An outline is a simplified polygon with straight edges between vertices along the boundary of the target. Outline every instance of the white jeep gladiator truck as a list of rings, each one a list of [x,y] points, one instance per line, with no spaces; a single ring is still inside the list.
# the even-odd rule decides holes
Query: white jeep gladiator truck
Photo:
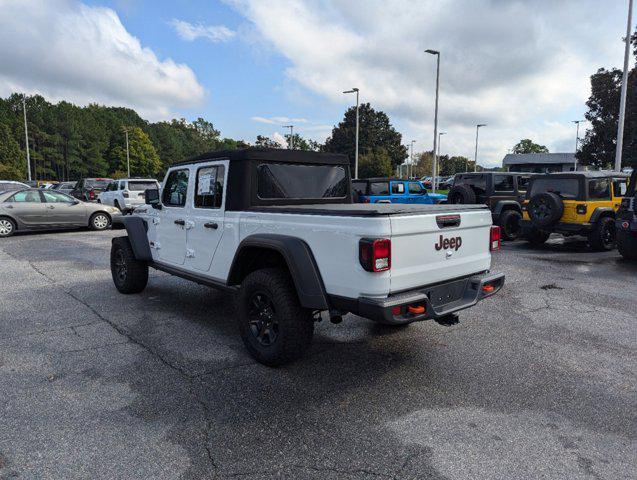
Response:
[[[311,342],[315,322],[325,311],[336,324],[346,312],[390,325],[402,325],[430,318],[443,324],[457,324],[457,313],[502,289],[505,275],[490,272],[492,251],[500,248],[500,228],[492,225],[490,209],[479,205],[352,204],[348,158],[342,155],[286,150],[248,149],[210,153],[172,166],[167,172],[161,190],[146,190],[146,205],[120,220],[126,226],[127,236],[112,239],[111,268],[115,288],[126,294],[141,292],[147,285],[149,267],[207,285],[236,293],[238,326],[245,345],[257,361],[271,366],[284,364],[301,356]]]

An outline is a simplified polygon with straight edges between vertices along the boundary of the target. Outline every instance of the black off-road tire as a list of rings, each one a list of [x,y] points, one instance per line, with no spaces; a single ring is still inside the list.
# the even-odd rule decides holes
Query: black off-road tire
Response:
[[[538,229],[534,227],[525,227],[522,231],[522,238],[534,246],[538,246],[546,242],[550,236],[550,232]]]
[[[557,223],[561,218],[564,212],[564,204],[562,198],[556,194],[551,192],[535,194],[530,200],[527,207],[528,214],[532,222],[540,229],[550,227]]]
[[[598,220],[593,230],[588,234],[588,242],[592,249],[596,251],[609,251],[615,249],[617,244],[616,241],[616,231],[614,218],[607,216]]]
[[[99,231],[107,230],[111,225],[112,221],[110,215],[104,212],[97,212],[90,216],[89,225],[90,230]]]
[[[8,217],[0,217],[0,222],[2,222],[2,228],[0,228],[0,238],[4,238],[12,236],[17,230],[17,226],[15,221]]]
[[[301,357],[308,348],[313,337],[314,323],[311,310],[303,308],[300,304],[293,284],[288,272],[280,268],[268,268],[252,272],[243,281],[237,297],[238,320],[241,337],[249,353],[260,363],[273,367],[289,363]],[[268,307],[261,308],[264,303]]]
[[[616,232],[617,238],[617,246],[620,254],[627,260],[637,260],[637,237],[633,235],[632,236],[629,232],[621,231]]]
[[[473,189],[469,186],[464,184],[460,184],[452,187],[448,194],[447,199],[447,204],[476,204],[476,195]]]
[[[135,257],[128,237],[118,237],[113,240],[111,250],[110,263],[112,276],[115,286],[120,293],[127,294],[139,293],[144,290],[148,282],[149,267],[146,262],[137,260]]]
[[[509,209],[501,213],[498,223],[501,229],[504,240],[512,241],[517,239],[520,235],[520,222],[522,219],[521,213],[513,209]]]

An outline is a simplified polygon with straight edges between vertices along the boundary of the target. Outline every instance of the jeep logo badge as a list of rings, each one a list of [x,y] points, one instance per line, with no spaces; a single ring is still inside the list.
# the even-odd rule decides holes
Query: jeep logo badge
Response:
[[[441,234],[438,241],[435,245],[435,250],[439,251],[443,249],[447,250],[449,249],[453,249],[457,251],[462,245],[462,241],[461,237],[445,238]]]

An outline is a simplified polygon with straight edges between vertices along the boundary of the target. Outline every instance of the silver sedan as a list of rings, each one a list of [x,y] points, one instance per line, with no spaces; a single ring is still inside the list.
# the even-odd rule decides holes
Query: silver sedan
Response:
[[[0,192],[0,237],[9,237],[17,231],[67,228],[88,227],[94,230],[105,230],[111,226],[113,218],[122,215],[117,208],[104,205],[84,202],[78,200],[68,195],[50,190],[30,189],[18,191]]]

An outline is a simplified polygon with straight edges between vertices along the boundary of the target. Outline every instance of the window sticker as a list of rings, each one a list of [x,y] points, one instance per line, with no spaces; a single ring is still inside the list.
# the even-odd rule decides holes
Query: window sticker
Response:
[[[215,186],[217,179],[217,168],[213,166],[213,168],[202,170],[199,175],[199,179],[197,193],[201,196],[205,196],[214,195],[215,191]]]

